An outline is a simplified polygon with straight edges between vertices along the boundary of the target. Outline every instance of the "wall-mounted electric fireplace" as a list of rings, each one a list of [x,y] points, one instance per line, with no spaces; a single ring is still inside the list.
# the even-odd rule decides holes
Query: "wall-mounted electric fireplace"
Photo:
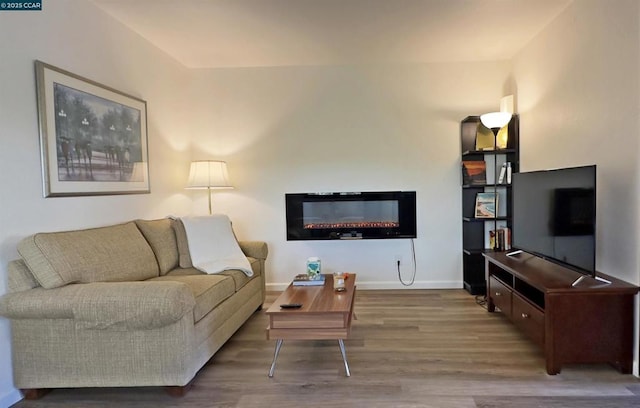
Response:
[[[285,194],[286,208],[287,240],[362,239],[412,238],[416,238],[416,191],[393,191],[391,192],[346,192]]]

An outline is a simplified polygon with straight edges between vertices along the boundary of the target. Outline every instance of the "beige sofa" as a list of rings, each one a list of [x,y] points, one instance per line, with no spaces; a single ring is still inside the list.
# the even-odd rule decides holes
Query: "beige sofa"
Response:
[[[0,298],[0,315],[10,319],[11,325],[14,385],[24,391],[26,398],[37,398],[43,389],[81,387],[167,386],[171,394],[182,395],[198,371],[231,336],[264,302],[265,291],[264,264],[268,250],[264,242],[240,242],[240,247],[249,259],[253,272],[252,278],[237,270],[208,275],[192,268],[184,226],[179,220],[161,219],[149,221],[140,220],[96,229],[36,234],[21,241],[17,248],[22,259],[11,262],[8,269],[8,293]]]

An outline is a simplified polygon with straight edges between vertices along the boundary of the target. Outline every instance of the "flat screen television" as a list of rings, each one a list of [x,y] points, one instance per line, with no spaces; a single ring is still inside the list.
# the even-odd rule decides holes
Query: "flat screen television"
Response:
[[[596,199],[596,165],[550,170],[517,173],[513,175],[512,185],[513,205],[512,243],[515,248],[565,266],[589,276],[596,277],[595,265]]]

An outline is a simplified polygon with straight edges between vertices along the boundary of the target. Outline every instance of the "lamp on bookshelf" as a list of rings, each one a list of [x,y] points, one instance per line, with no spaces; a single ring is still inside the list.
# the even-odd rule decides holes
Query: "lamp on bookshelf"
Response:
[[[500,129],[508,124],[512,117],[512,113],[508,112],[490,112],[492,113],[487,113],[480,116],[480,119],[483,125],[490,129],[495,133]]]
[[[494,136],[494,147],[501,148],[505,148],[507,145],[507,133],[505,128],[501,133],[501,129],[508,124],[512,117],[512,113],[500,111],[502,112],[493,112],[484,114],[480,116],[480,121],[486,128],[491,129]]]
[[[512,117],[512,113],[508,112],[490,112],[492,113],[487,113],[480,116],[480,120],[484,126],[492,130],[496,137],[499,131],[499,130],[508,124]]]

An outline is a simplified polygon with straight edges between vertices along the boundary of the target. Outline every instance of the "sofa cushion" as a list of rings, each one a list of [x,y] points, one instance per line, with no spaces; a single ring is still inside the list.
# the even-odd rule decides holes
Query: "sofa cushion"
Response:
[[[8,263],[8,286],[9,292],[18,292],[38,287],[39,285],[23,260],[14,260]]]
[[[205,274],[194,268],[189,268],[185,269],[176,269],[163,276],[150,279],[149,281],[169,282],[169,281],[185,283],[191,291],[195,299],[195,306],[193,312],[194,323],[196,323],[217,306],[235,293],[235,285],[234,280],[230,277],[218,274],[214,275]]]
[[[70,283],[111,282],[145,280],[159,275],[158,264],[151,248],[133,221],[129,223],[84,230],[36,234],[22,240],[18,245],[18,252],[40,285],[48,289],[63,286]]]
[[[251,280],[255,278],[260,275],[260,271],[261,269],[260,264],[260,260],[251,257],[247,257],[250,263],[251,267],[253,271],[253,276],[249,277],[243,272],[239,270],[227,270],[220,273],[222,275],[230,276],[233,280],[235,285],[235,290],[238,291],[243,287]]]
[[[180,268],[192,268],[193,266],[189,250],[186,232],[184,225],[180,219],[172,219],[172,226],[174,230],[176,239],[179,256],[179,264]]]
[[[136,220],[135,222],[138,227],[153,250],[157,259],[161,276],[178,266],[178,251],[175,234],[172,224],[172,220],[166,218],[155,220]]]

